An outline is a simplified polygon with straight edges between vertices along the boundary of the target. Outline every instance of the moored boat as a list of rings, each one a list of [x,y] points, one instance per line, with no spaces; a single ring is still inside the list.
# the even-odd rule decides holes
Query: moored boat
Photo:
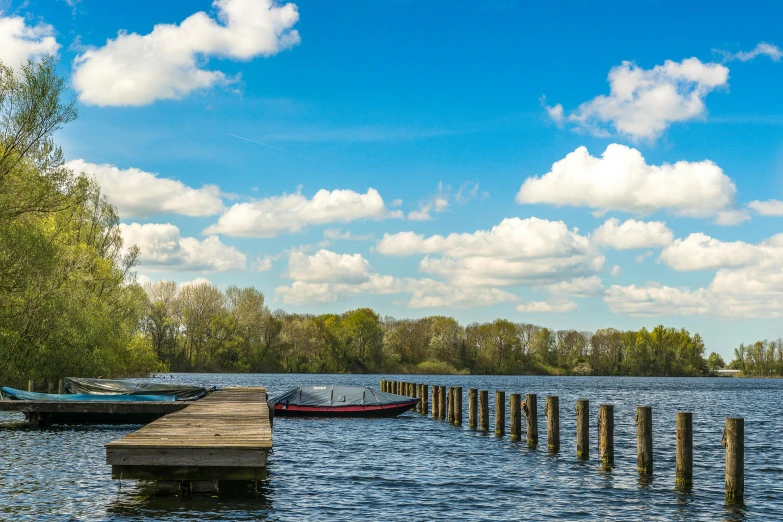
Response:
[[[393,417],[399,415],[412,408],[418,403],[419,399],[379,391],[368,387],[332,385],[313,385],[294,388],[270,400],[269,403],[276,416],[323,417]]]
[[[205,396],[216,389],[213,387],[207,388],[199,386],[148,381],[119,380],[68,377],[64,379],[65,390],[71,394],[108,395],[112,396],[133,395],[158,395],[173,396],[176,400],[183,401],[196,400]]]
[[[144,395],[140,394],[126,395],[75,394],[51,394],[25,391],[7,387],[4,387],[0,390],[4,399],[30,401],[82,402],[171,402],[176,401],[176,397],[172,395]]]

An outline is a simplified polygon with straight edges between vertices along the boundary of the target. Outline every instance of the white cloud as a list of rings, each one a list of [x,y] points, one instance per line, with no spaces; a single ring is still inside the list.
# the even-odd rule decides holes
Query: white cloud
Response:
[[[619,276],[622,272],[622,268],[618,265],[614,265],[611,269],[610,274],[611,276],[615,277]]]
[[[783,216],[783,201],[773,199],[764,201],[755,200],[748,203],[748,207],[755,211],[757,214],[765,216]]]
[[[406,290],[413,294],[407,305],[410,308],[469,308],[507,302],[512,302],[519,299],[514,295],[495,288],[465,288],[427,278],[422,279],[406,279]]]
[[[647,258],[652,256],[653,252],[649,251],[644,253],[640,254],[635,257],[635,261],[638,263],[643,263]]]
[[[678,62],[668,60],[663,64],[647,70],[627,61],[611,69],[608,76],[610,95],[602,95],[580,105],[578,109],[567,115],[560,104],[551,107],[545,106],[551,118],[557,123],[569,122],[578,128],[600,136],[607,135],[607,127],[612,127],[617,132],[635,139],[655,139],[672,123],[702,117],[706,112],[704,100],[707,94],[719,87],[728,85],[729,69],[717,63],[704,63],[694,57]]]
[[[473,233],[452,234],[445,236],[436,235],[428,238],[412,232],[404,232],[392,235],[386,234],[376,247],[377,252],[385,255],[402,256],[417,254],[438,254],[442,257],[426,256],[420,263],[420,271],[443,276],[453,284],[473,286],[504,286],[520,284],[547,284],[585,275],[593,275],[603,268],[604,258],[586,237],[568,229],[562,221],[555,222],[536,218],[507,218],[490,230],[480,230]]]
[[[716,215],[714,222],[719,225],[726,226],[736,226],[750,219],[750,214],[744,210],[727,210],[721,211]]]
[[[692,291],[687,288],[676,288],[648,282],[647,286],[638,286],[634,285],[626,286],[612,285],[605,294],[604,300],[609,306],[611,311],[615,313],[641,317],[660,316],[691,315],[705,314],[708,310],[708,305],[706,293],[704,289]]]
[[[246,256],[233,247],[223,244],[217,236],[210,236],[202,241],[192,237],[182,237],[179,228],[171,224],[133,224],[120,224],[120,231],[123,237],[125,251],[132,245],[136,245],[141,249],[140,260],[142,268],[149,270],[218,272],[232,270],[244,270],[246,263]]]
[[[431,212],[443,212],[449,207],[450,187],[444,187],[441,181],[435,194],[427,200],[419,203],[419,209],[408,214],[408,219],[412,221],[427,221],[432,219]]]
[[[269,256],[265,256],[265,257],[257,259],[253,266],[256,271],[261,272],[269,271],[272,267],[273,262],[276,258]]]
[[[601,294],[604,288],[601,279],[597,276],[570,279],[570,281],[564,281],[550,285],[547,288],[551,294],[556,295],[579,297],[586,297]]]
[[[338,240],[349,241],[367,241],[375,239],[375,236],[371,234],[356,235],[349,231],[343,231],[340,229],[325,229],[322,236],[327,240],[334,241]]]
[[[756,265],[734,269],[722,269],[718,271],[709,288],[714,304],[714,310],[717,315],[742,318],[751,317],[759,317],[770,318],[783,316],[783,256],[779,254],[776,258],[765,258]],[[783,253],[783,233],[778,238],[778,246]]]
[[[46,54],[55,55],[60,47],[55,38],[53,26],[43,23],[29,26],[21,16],[0,16],[0,60],[6,66],[17,69],[29,59],[36,59]]]
[[[674,237],[672,232],[664,222],[653,221],[645,222],[632,219],[627,220],[621,224],[617,218],[610,218],[593,232],[592,237],[593,241],[600,245],[608,246],[619,250],[660,247],[670,244]]]
[[[311,256],[301,252],[293,252],[289,255],[288,268],[288,275],[291,279],[310,282],[323,283],[335,282],[342,283],[359,283],[368,281],[374,272],[369,262],[360,254],[340,254],[322,249]]]
[[[741,51],[736,53],[732,53],[724,50],[713,50],[716,52],[724,56],[724,61],[738,60],[744,62],[752,60],[758,56],[764,55],[769,57],[774,61],[779,61],[783,56],[783,52],[778,46],[764,42],[760,42],[752,51]]]
[[[402,212],[389,210],[378,192],[371,188],[364,195],[350,190],[320,190],[309,200],[299,192],[233,205],[220,217],[217,223],[207,228],[203,233],[208,234],[220,233],[233,236],[271,238],[283,233],[294,233],[302,231],[309,225],[318,225],[332,223],[344,223],[361,219],[373,219],[377,220],[402,217]]]
[[[145,105],[161,99],[179,99],[195,90],[208,88],[234,81],[222,72],[205,68],[206,61],[212,57],[224,59],[249,60],[258,56],[270,56],[298,44],[300,40],[298,32],[292,28],[299,18],[296,4],[277,5],[273,0],[214,0],[213,5],[217,11],[217,20],[202,12],[194,13],[179,24],[159,24],[147,35],[120,31],[115,39],[108,40],[104,46],[88,50],[74,60],[73,83],[82,102],[102,106]]]
[[[681,216],[700,217],[717,216],[720,212],[731,211],[736,190],[734,183],[717,165],[709,161],[692,162],[682,161],[672,164],[648,165],[639,150],[617,144],[610,144],[600,158],[591,156],[586,148],[582,146],[553,164],[551,171],[540,177],[532,177],[525,180],[516,197],[517,203],[547,204],[590,207],[602,211],[615,210],[647,215],[663,208]]]
[[[189,187],[177,180],[160,177],[156,174],[143,171],[137,168],[121,169],[113,165],[88,163],[81,159],[66,162],[66,167],[77,173],[83,173],[96,179],[103,193],[112,204],[116,205],[121,217],[141,216],[143,217],[166,213],[180,214],[194,217],[219,214],[224,208],[219,188],[215,185],[205,185],[198,189]]]
[[[660,259],[669,266],[679,271],[687,271],[746,266],[755,262],[764,254],[764,248],[741,241],[725,242],[715,239],[702,233],[694,233],[683,239],[678,239],[661,252]]]
[[[538,301],[528,302],[521,304],[516,307],[517,311],[525,313],[562,313],[572,311],[577,308],[577,304],[574,302],[566,300],[562,300],[560,301]]]

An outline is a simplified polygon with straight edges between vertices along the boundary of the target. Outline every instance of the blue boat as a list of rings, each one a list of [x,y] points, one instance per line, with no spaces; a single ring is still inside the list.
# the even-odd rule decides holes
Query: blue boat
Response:
[[[178,400],[175,395],[147,395],[135,394],[123,395],[119,394],[113,395],[87,394],[82,393],[74,394],[53,394],[24,391],[7,387],[3,387],[1,390],[3,398],[14,400],[41,401],[82,402],[170,402]]]

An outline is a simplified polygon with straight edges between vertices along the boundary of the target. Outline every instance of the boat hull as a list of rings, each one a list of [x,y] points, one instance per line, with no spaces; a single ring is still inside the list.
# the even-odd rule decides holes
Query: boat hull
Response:
[[[352,418],[385,418],[397,416],[413,408],[419,402],[417,399],[404,403],[392,404],[380,406],[374,405],[370,405],[366,406],[358,405],[335,407],[323,406],[300,406],[294,405],[274,404],[274,416],[299,417],[329,417]]]

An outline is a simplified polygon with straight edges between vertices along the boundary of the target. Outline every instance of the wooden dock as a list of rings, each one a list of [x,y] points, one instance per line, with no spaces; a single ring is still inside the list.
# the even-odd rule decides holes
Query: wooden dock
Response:
[[[215,392],[204,398],[188,404],[183,410],[165,416],[133,433],[106,445],[106,462],[112,466],[112,477],[118,479],[135,479],[165,481],[254,481],[266,478],[266,458],[272,447],[271,422],[265,387],[232,387]]]
[[[0,411],[17,412],[24,413],[28,422],[41,425],[58,424],[135,424],[151,422],[165,415],[182,410],[187,407],[189,403],[180,401],[162,402],[145,402],[109,401],[91,402],[57,401],[5,400],[0,400]]]

